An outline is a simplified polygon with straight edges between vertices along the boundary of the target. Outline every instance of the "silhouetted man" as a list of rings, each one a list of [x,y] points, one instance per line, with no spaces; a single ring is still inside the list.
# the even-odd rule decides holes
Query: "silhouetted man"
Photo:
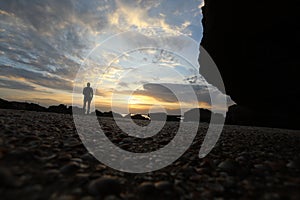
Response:
[[[84,100],[84,104],[83,109],[85,114],[86,108],[86,103],[88,103],[88,107],[87,114],[89,114],[90,110],[90,104],[92,100],[93,96],[93,90],[90,86],[90,83],[87,83],[87,88],[86,86],[83,90]]]

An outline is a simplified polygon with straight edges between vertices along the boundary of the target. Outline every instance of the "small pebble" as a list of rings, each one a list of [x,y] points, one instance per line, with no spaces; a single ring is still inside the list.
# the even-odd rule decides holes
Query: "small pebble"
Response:
[[[21,185],[21,184],[11,173],[8,169],[4,168],[1,167],[0,170],[0,186],[7,187],[17,187]]]
[[[91,195],[100,196],[104,197],[110,195],[114,195],[119,196],[121,192],[122,189],[121,184],[119,179],[115,177],[104,177],[94,180],[89,184],[88,189]]]
[[[141,198],[139,199],[152,199],[156,197],[158,191],[157,190],[154,184],[150,182],[144,182],[140,184],[137,189],[139,197]]]
[[[155,183],[155,187],[159,190],[164,191],[170,191],[174,189],[173,183],[172,185],[170,182],[166,181],[160,181]]]
[[[80,167],[81,166],[77,163],[75,162],[71,162],[67,164],[60,169],[60,171],[62,174],[71,175],[69,174],[74,174]]]
[[[219,164],[218,167],[221,171],[224,171],[229,173],[232,174],[237,173],[235,172],[239,169],[239,165],[236,161],[229,159],[228,159],[224,161]]]

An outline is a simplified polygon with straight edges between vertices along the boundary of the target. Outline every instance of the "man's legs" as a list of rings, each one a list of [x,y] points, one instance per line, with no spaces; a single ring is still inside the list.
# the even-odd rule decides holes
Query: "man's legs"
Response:
[[[87,100],[85,98],[84,100],[83,104],[84,102],[83,110],[83,114],[85,114],[86,110],[86,106]]]
[[[88,107],[87,114],[91,113],[90,112],[90,108],[91,100],[88,100]]]

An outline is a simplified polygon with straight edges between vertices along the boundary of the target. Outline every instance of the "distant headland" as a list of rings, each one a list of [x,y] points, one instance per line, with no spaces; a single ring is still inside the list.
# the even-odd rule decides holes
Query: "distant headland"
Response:
[[[278,116],[275,118],[271,118],[263,113],[260,114],[243,107],[236,105],[232,105],[234,106],[230,106],[226,115],[225,124],[230,125],[257,126],[261,127],[284,128],[290,128],[286,119],[285,121],[285,116]],[[183,116],[179,115],[169,115],[166,113],[150,113],[146,114],[134,113],[130,113],[125,116],[111,111],[107,112],[103,112],[96,110],[90,114],[100,117],[130,118],[138,120],[156,120],[177,121],[177,122],[181,121],[188,122],[195,121],[194,115],[199,109],[200,117],[200,122],[209,123],[212,115],[216,115],[213,117],[224,117],[222,114],[214,113],[207,109],[199,108],[196,108],[186,111]],[[83,109],[78,107],[74,107],[63,104],[50,106],[47,108],[37,104],[33,103],[26,102],[8,101],[0,98],[0,109],[10,109],[31,111],[42,112],[46,112],[66,114],[70,114],[71,115],[74,111],[77,114],[83,114]],[[294,127],[291,129],[300,129],[300,127]]]

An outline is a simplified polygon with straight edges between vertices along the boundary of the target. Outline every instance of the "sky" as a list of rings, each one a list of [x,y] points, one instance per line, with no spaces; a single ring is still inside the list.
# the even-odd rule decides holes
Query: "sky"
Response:
[[[0,98],[11,100],[34,102],[46,106],[57,104],[62,104],[81,106],[82,102],[82,96],[81,92],[86,83],[90,81],[95,93],[94,104],[97,109],[104,111],[112,110],[112,104],[115,110],[122,113],[131,112],[147,113],[150,108],[158,112],[163,106],[170,113],[175,113],[179,108],[179,103],[187,109],[196,106],[210,109],[211,105],[208,88],[215,97],[224,95],[217,89],[207,83],[204,78],[199,75],[199,65],[194,63],[198,60],[200,42],[203,31],[201,22],[202,18],[201,8],[204,4],[203,0],[84,0],[10,0],[0,2]],[[179,99],[170,88],[172,88],[183,97],[189,97],[187,86],[193,88],[197,97],[197,102],[192,102],[189,98]],[[227,95],[228,105],[235,103]]]

